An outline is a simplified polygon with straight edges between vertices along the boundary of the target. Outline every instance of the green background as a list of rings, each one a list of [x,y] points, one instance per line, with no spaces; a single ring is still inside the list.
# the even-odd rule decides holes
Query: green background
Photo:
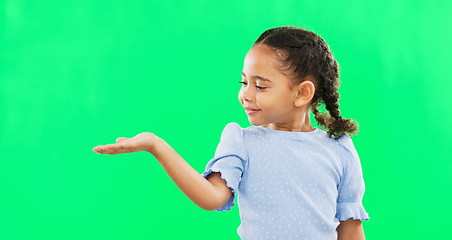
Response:
[[[361,159],[366,187],[363,203],[372,220],[363,223],[367,239],[438,239],[450,236],[452,183],[451,142],[451,51],[452,1],[333,1],[206,1],[118,1],[83,0],[53,1],[0,0],[0,240],[48,239],[109,239],[238,239],[236,229],[240,223],[237,206],[230,212],[208,212],[197,207],[182,194],[151,155],[144,152],[111,156],[93,153],[92,148],[100,144],[113,143],[118,136],[131,137],[141,132],[153,132],[167,141],[199,172],[203,171],[208,160],[212,158],[223,127],[229,122],[237,122],[243,127],[250,125],[237,99],[243,59],[252,44],[265,29],[283,25],[297,25],[315,32],[327,41],[340,65],[342,79],[340,106],[343,116],[356,119],[360,125],[360,132],[353,140]]]

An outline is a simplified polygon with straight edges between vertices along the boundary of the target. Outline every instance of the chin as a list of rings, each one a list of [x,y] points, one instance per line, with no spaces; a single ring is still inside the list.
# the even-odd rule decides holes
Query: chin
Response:
[[[254,126],[261,126],[267,124],[269,124],[263,121],[260,121],[249,118],[248,119],[250,124],[252,124]]]

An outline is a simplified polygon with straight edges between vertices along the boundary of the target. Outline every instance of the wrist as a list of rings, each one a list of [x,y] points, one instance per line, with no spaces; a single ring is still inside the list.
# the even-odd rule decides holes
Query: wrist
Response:
[[[148,152],[154,155],[155,155],[156,152],[162,144],[163,143],[164,143],[163,139],[160,138],[155,135],[153,135],[153,139],[150,141],[148,146],[146,152]]]

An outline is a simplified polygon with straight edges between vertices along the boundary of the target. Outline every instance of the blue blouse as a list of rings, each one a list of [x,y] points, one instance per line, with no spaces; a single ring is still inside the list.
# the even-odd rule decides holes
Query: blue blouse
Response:
[[[237,123],[230,123],[224,129],[214,157],[208,164],[203,175],[206,179],[211,172],[220,172],[221,176],[232,190],[233,195],[225,205],[217,211],[230,210],[234,204],[234,200],[237,194],[237,201],[240,212],[241,224],[237,230],[241,239],[337,239],[336,229],[340,221],[344,221],[350,218],[362,220],[370,220],[362,204],[362,199],[365,189],[360,160],[349,135],[345,133],[337,139],[330,138],[325,131],[317,128],[310,132],[291,132],[274,130],[258,126],[242,128]]]

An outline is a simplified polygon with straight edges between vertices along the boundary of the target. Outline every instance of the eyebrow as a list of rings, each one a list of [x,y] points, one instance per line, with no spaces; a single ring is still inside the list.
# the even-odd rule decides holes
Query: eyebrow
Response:
[[[272,81],[266,78],[256,75],[251,77],[256,78],[263,81],[270,82],[271,84]],[[245,76],[244,72],[240,72],[242,73],[240,74],[246,78],[246,74]]]

